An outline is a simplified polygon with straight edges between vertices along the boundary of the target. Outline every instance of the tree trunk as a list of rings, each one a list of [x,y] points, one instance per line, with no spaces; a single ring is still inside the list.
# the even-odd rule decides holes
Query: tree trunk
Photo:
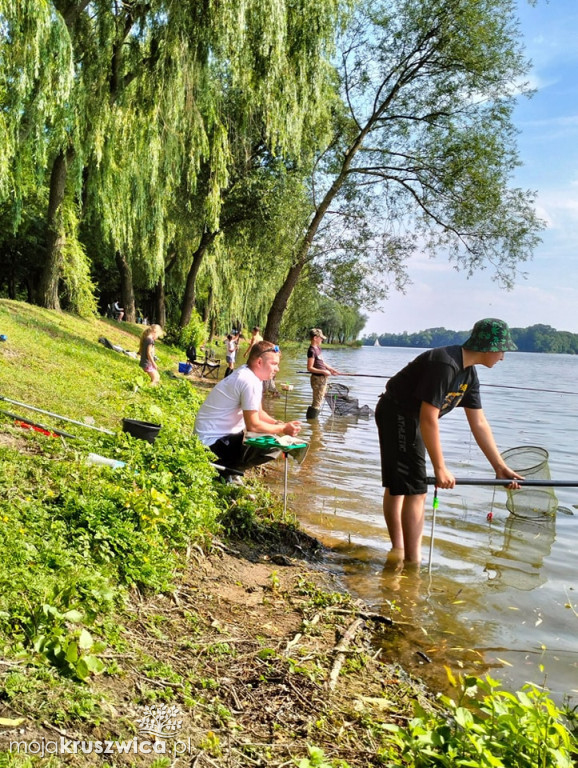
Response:
[[[213,304],[213,297],[214,297],[212,284],[208,286],[208,295],[206,304],[204,308],[203,317],[203,321],[207,324],[211,315]]]
[[[193,256],[192,263],[187,278],[186,285],[182,302],[181,315],[179,322],[179,327],[184,328],[189,324],[195,304],[195,299],[196,281],[201,264],[207,249],[214,240],[218,232],[209,232],[205,231],[202,235],[199,245]]]
[[[37,290],[37,302],[40,306],[50,309],[60,309],[60,304],[58,292],[62,259],[62,249],[64,242],[64,236],[61,223],[61,207],[65,196],[68,166],[74,157],[74,149],[70,148],[65,152],[61,151],[54,160],[51,173],[47,218],[46,241],[46,259]]]
[[[323,199],[316,209],[299,249],[293,265],[290,269],[286,279],[275,297],[268,315],[264,338],[274,343],[278,343],[281,322],[290,297],[308,260],[310,248],[321,224],[331,204],[338,194],[346,181],[353,160],[378,117],[380,113],[379,111],[372,116],[350,144],[343,157],[339,173],[326,193]],[[381,111],[386,107],[382,106]]]
[[[75,155],[75,149],[70,147],[66,150],[61,150],[53,163],[50,181],[49,199],[46,225],[46,260],[36,293],[36,300],[39,305],[49,309],[60,309],[60,304],[58,292],[62,259],[62,247],[64,243],[64,237],[61,225],[61,208],[65,193],[68,167]],[[60,12],[72,39],[74,35],[74,27],[80,15],[89,4],[90,0],[78,0],[80,2],[56,3],[56,8]]]
[[[155,290],[155,322],[163,328],[166,326],[166,300],[164,280],[164,276],[161,275],[157,283]]]
[[[279,335],[282,318],[291,295],[298,281],[305,264],[305,260],[292,266],[283,284],[277,293],[272,303],[267,319],[266,326],[264,332],[264,339],[273,343],[277,343],[279,339]]]
[[[124,255],[117,251],[115,254],[115,260],[120,274],[121,286],[121,304],[124,309],[124,319],[129,322],[136,323],[136,313],[134,292],[132,276],[132,270],[130,264]]]

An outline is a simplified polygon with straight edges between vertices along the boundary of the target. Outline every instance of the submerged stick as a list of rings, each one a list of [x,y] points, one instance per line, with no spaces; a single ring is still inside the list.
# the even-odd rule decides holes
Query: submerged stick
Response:
[[[521,488],[524,487],[578,487],[578,480],[555,480],[541,479],[539,480],[515,480]],[[486,486],[508,486],[514,481],[511,479],[485,478],[455,478],[456,485]],[[426,481],[428,485],[436,485],[436,481],[435,477],[427,477]]]

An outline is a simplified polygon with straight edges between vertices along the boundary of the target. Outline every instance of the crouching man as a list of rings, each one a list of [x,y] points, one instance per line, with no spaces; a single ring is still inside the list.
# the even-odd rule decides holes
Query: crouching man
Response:
[[[209,394],[197,414],[194,431],[204,445],[208,446],[217,457],[219,464],[226,468],[220,472],[225,479],[229,479],[233,473],[227,471],[243,472],[248,468],[262,464],[276,457],[278,453],[243,444],[245,431],[269,435],[283,435],[296,436],[302,427],[299,421],[281,422],[274,419],[262,409],[263,382],[272,378],[279,370],[280,348],[267,341],[260,341],[251,347],[247,363],[219,382]]]

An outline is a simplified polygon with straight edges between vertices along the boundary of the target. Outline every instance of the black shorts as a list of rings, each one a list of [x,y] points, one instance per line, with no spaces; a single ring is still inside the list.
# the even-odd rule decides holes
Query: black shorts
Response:
[[[419,428],[419,417],[415,414],[403,412],[389,396],[383,395],[379,399],[375,414],[379,437],[381,457],[382,484],[393,496],[406,495],[419,495],[427,493],[425,447]]]

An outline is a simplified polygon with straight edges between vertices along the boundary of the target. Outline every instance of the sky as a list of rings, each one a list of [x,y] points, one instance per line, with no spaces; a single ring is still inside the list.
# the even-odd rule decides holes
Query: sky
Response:
[[[578,0],[538,0],[534,7],[525,0],[518,0],[518,13],[525,51],[532,64],[529,80],[536,93],[531,99],[521,98],[514,113],[514,123],[519,131],[518,146],[523,167],[519,168],[513,181],[513,185],[537,191],[537,214],[548,224],[532,260],[520,266],[527,278],[520,278],[513,290],[507,291],[492,281],[490,267],[468,279],[464,273],[456,272],[442,254],[433,259],[418,254],[409,261],[408,270],[412,283],[403,294],[393,292],[380,311],[371,313],[362,334],[414,332],[434,327],[443,327],[453,330],[469,330],[482,317],[499,317],[513,327],[526,327],[540,323],[562,330],[578,333]]]

